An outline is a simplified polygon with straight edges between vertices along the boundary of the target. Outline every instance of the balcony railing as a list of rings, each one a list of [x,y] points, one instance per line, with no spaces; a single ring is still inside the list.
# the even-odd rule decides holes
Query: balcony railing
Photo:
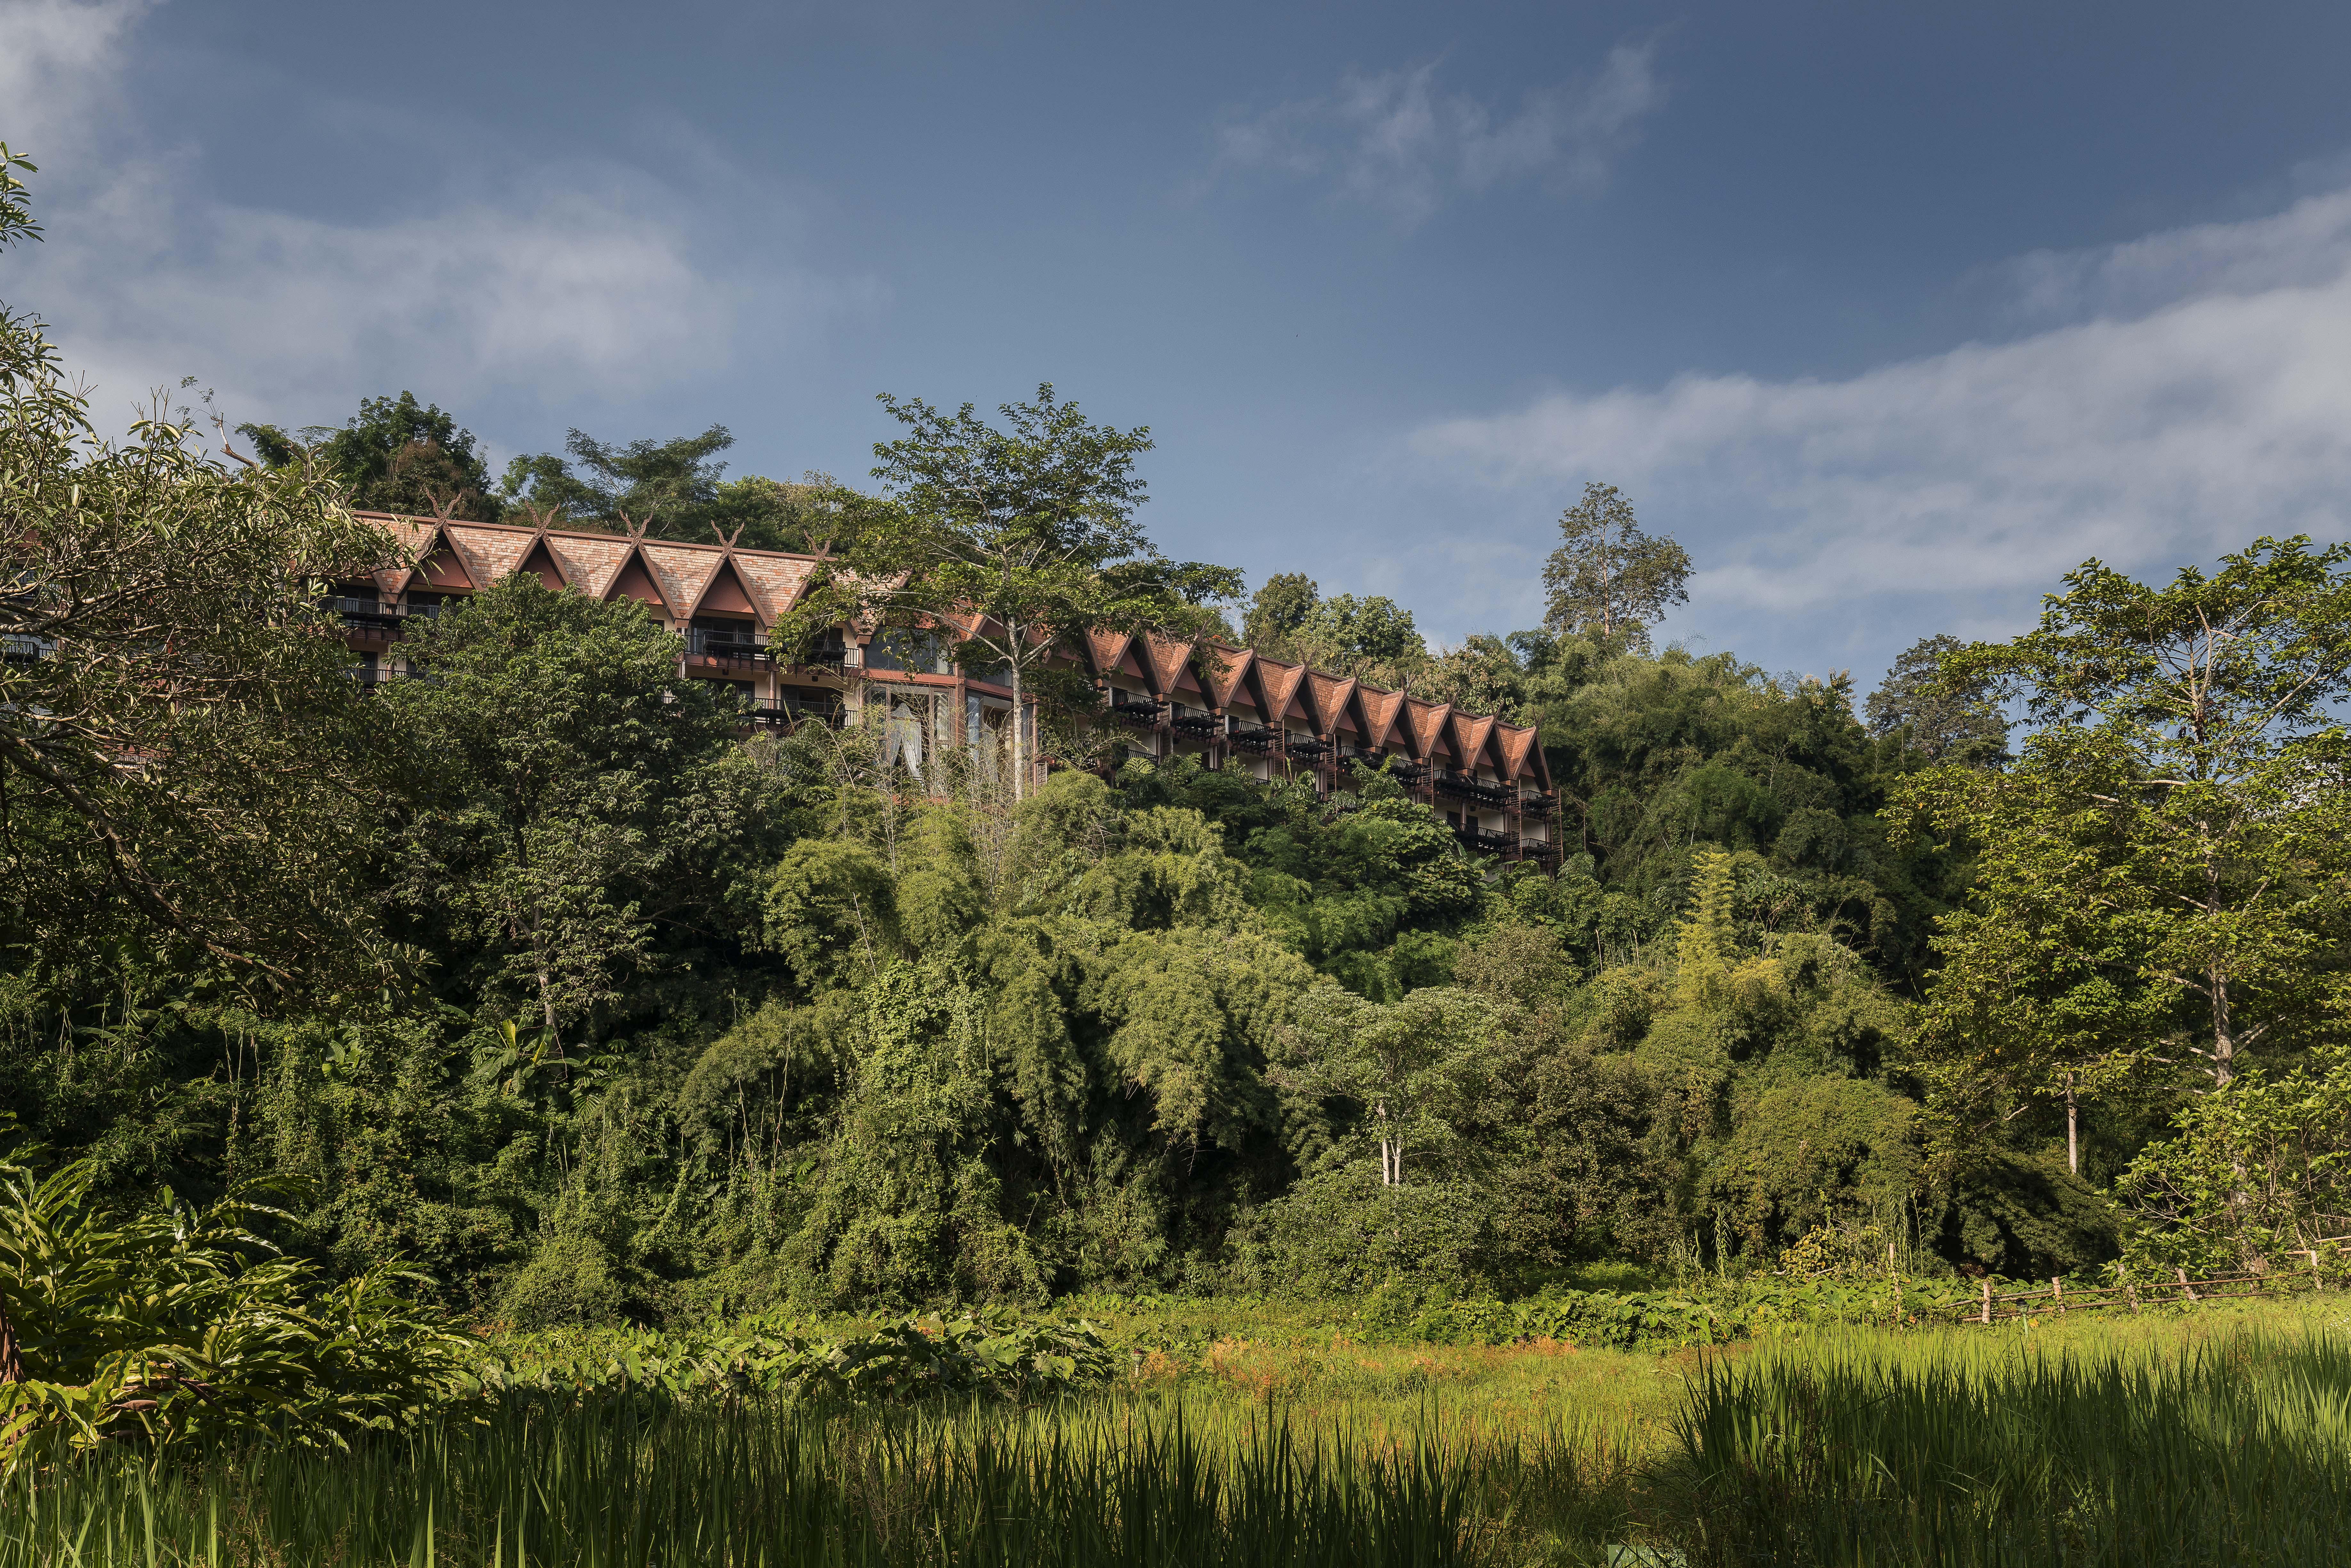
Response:
[[[826,648],[820,647],[786,660],[788,667],[804,670],[814,674],[841,676],[846,668],[846,651],[839,647]]]
[[[1187,714],[1169,721],[1174,731],[1191,737],[1205,738],[1212,737],[1219,733],[1222,721],[1217,716],[1205,714]]]
[[[1333,749],[1332,743],[1322,737],[1310,735],[1293,734],[1286,737],[1285,748],[1290,756],[1304,758],[1320,759],[1331,754]]]
[[[1458,772],[1448,770],[1438,773],[1435,789],[1440,794],[1470,800],[1491,809],[1512,809],[1516,805],[1511,790],[1499,785],[1485,782]]]
[[[1479,827],[1465,825],[1455,830],[1457,836],[1465,845],[1477,849],[1499,852],[1510,852],[1519,850],[1520,841],[1516,834],[1489,830]]]
[[[52,645],[41,638],[27,634],[11,633],[0,637],[0,658],[11,663],[32,664],[47,656]]]
[[[1108,706],[1110,714],[1123,722],[1138,728],[1154,728],[1158,725],[1164,706],[1157,700],[1113,696]]]
[[[686,632],[686,650],[688,658],[744,667],[763,668],[772,666],[774,660],[771,652],[756,632],[724,631],[695,628]]]
[[[1251,727],[1231,730],[1227,737],[1228,742],[1238,751],[1263,754],[1278,751],[1282,733],[1270,727]]]
[[[789,698],[761,698],[746,702],[738,712],[746,727],[758,730],[788,732],[810,722],[831,727],[839,727],[843,721],[843,708],[840,703],[810,703]]]
[[[1556,799],[1547,794],[1530,794],[1521,799],[1519,808],[1522,814],[1529,818],[1541,820],[1551,818],[1556,808]]]

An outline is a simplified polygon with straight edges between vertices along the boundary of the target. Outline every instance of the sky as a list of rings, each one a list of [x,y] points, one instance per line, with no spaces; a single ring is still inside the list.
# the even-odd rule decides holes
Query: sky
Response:
[[[2159,578],[2269,534],[2345,538],[2351,458],[2351,6],[2094,3],[1416,5],[664,4],[316,5],[273,0],[0,0],[0,139],[30,156],[46,243],[0,254],[0,301],[40,314],[108,419],[188,375],[236,423],[340,423],[365,396],[408,390],[455,413],[494,456],[557,449],[573,426],[606,441],[732,430],[731,472],[863,479],[892,425],[875,393],[991,407],[1050,383],[1102,421],[1152,429],[1145,524],[1168,552],[1398,599],[1439,643],[1536,624],[1557,516],[1593,479],[1615,484],[1698,567],[1660,637],[1798,674],[1851,670],[1863,691],[1922,635],[2011,636],[2084,559]]]

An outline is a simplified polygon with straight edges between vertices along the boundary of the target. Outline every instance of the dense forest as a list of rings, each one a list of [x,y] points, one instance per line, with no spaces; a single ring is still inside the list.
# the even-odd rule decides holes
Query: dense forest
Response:
[[[874,733],[818,727],[748,741],[645,611],[507,580],[421,631],[434,678],[358,689],[318,598],[322,572],[384,549],[350,508],[556,517],[798,549],[886,506],[897,530],[938,526],[907,491],[723,477],[724,428],[676,441],[571,442],[490,480],[469,433],[408,393],[371,400],[342,428],[240,430],[251,455],[210,456],[196,422],[163,403],[122,443],[102,443],[37,320],[0,320],[0,513],[9,553],[0,700],[0,1104],[49,1156],[92,1153],[115,1200],[268,1194],[283,1244],[346,1272],[402,1257],[475,1320],[684,1322],[728,1311],[1046,1299],[1070,1291],[1359,1293],[1393,1280],[1510,1295],[1609,1260],[1666,1277],[1883,1261],[2030,1276],[2093,1269],[2128,1245],[2262,1257],[2334,1220],[2346,873],[2337,709],[2351,664],[2343,549],[2271,542],[2155,588],[2085,565],[2013,643],[1921,643],[1870,694],[1651,642],[1691,562],[1600,485],[1563,515],[1542,627],[1431,649],[1404,607],[1277,575],[1247,597],[1165,599],[1249,643],[1541,727],[1569,850],[1556,873],[1478,856],[1386,777],[1359,769],[1337,793],[1086,751],[1082,700],[1046,691],[1065,766],[1027,799],[893,776]],[[1234,581],[1192,564],[1152,579],[1129,485],[1104,489],[1124,554],[1081,565],[1133,615],[1137,582]],[[1058,460],[1124,463],[1149,442],[1064,420],[1032,442]]]

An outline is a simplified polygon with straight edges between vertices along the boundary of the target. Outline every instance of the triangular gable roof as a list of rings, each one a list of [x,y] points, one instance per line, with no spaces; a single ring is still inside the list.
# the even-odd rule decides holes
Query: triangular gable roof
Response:
[[[1452,712],[1450,704],[1431,704],[1420,699],[1408,699],[1408,707],[1416,756],[1425,761],[1431,758],[1437,746],[1444,737],[1447,722]]]
[[[699,598],[690,608],[688,613],[748,614],[758,619],[758,607],[748,592],[730,551],[722,557],[705,586]]]
[[[604,598],[622,571],[632,549],[629,540],[619,537],[547,533],[541,538],[568,582],[590,598]]]
[[[542,585],[553,591],[560,591],[572,584],[564,569],[564,563],[557,557],[544,535],[533,537],[513,570],[517,573],[537,576]]]
[[[1318,733],[1328,735],[1333,733],[1344,716],[1346,704],[1356,684],[1353,680],[1337,677],[1317,671],[1310,671],[1307,678],[1305,695],[1309,702]]]
[[[1451,715],[1451,724],[1456,741],[1458,758],[1464,768],[1474,768],[1479,762],[1480,754],[1496,721],[1489,716],[1478,716],[1457,711]]]
[[[1102,678],[1118,669],[1131,638],[1129,634],[1102,629],[1089,628],[1083,637],[1083,646],[1097,678]]]
[[[399,553],[398,557],[366,574],[374,582],[380,593],[386,598],[397,596],[417,574],[415,568],[428,557],[430,543],[437,530],[431,525],[405,517],[361,513],[391,535]]]
[[[1239,692],[1255,655],[1252,650],[1232,648],[1221,643],[1207,643],[1204,662],[1208,673],[1208,694],[1217,707],[1229,707]]]
[[[1263,710],[1265,723],[1278,727],[1296,705],[1294,700],[1307,673],[1303,666],[1269,659],[1259,656],[1253,666],[1265,704]]]
[[[637,551],[631,549],[621,568],[614,575],[601,597],[609,598],[627,597],[659,609],[667,610],[658,581]]]
[[[446,524],[442,532],[470,580],[478,587],[486,587],[517,570],[538,537],[532,531],[480,525]]]
[[[1404,694],[1365,685],[1359,687],[1357,696],[1367,725],[1364,743],[1367,747],[1380,747],[1387,744],[1405,706]]]
[[[673,616],[684,616],[686,607],[697,603],[722,559],[719,551],[709,548],[649,540],[639,541],[638,548]]]
[[[818,564],[813,559],[768,555],[747,555],[737,552],[729,558],[756,606],[760,622],[769,624],[790,610],[799,599]]]
[[[1498,726],[1497,734],[1504,758],[1506,775],[1515,780],[1525,776],[1530,770],[1528,765],[1530,755],[1533,750],[1535,733],[1532,729],[1511,726]]]
[[[1193,643],[1174,641],[1155,633],[1146,632],[1143,642],[1155,684],[1155,690],[1165,695],[1187,686],[1197,692],[1197,682],[1190,678],[1187,664]]]

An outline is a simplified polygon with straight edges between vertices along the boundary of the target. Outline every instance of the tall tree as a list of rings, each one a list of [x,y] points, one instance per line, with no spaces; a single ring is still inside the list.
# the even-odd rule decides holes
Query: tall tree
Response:
[[[1296,1005],[1297,1026],[1281,1041],[1272,1079],[1278,1085],[1351,1105],[1363,1119],[1363,1130],[1377,1146],[1383,1187],[1405,1185],[1408,1152],[1419,1162],[1444,1163],[1461,1145],[1459,1129],[1484,1082],[1499,1036],[1499,1022],[1489,1003],[1472,992],[1445,986],[1418,988],[1386,1005],[1368,1001],[1332,983],[1312,988]]]
[[[1949,634],[1937,634],[1920,640],[1898,657],[1877,689],[1866,698],[1865,718],[1868,730],[1882,737],[1900,730],[1930,760],[1987,765],[2006,761],[2009,726],[1980,677],[1958,688],[1945,681],[1944,659],[1964,646]]]
[[[1268,578],[1254,595],[1244,616],[1241,630],[1243,640],[1252,648],[1278,653],[1305,625],[1320,602],[1318,584],[1302,573],[1277,573]]]
[[[950,414],[916,399],[880,399],[908,434],[875,446],[883,498],[842,494],[841,569],[826,576],[830,592],[811,596],[800,620],[831,617],[844,601],[886,625],[952,627],[958,632],[956,661],[969,670],[1000,672],[1019,712],[1047,661],[1092,627],[1136,631],[1150,625],[1199,635],[1219,624],[1202,601],[1238,591],[1240,576],[1228,569],[1169,560],[1149,541],[1134,515],[1146,497],[1134,460],[1152,446],[1147,427],[1127,431],[1092,423],[1046,383],[1032,402],[1000,406],[1006,427],[991,427],[967,403]],[[1014,723],[1011,745],[1015,798],[1026,794],[1030,762],[1026,722]]]
[[[561,514],[580,524],[613,526],[626,521],[646,524],[656,537],[686,538],[705,535],[720,505],[725,464],[716,457],[734,444],[734,437],[725,425],[714,424],[697,435],[608,444],[574,428],[567,434],[566,456],[550,454],[526,455],[513,458],[500,484],[507,501]]]
[[[1546,624],[1555,632],[1595,631],[1604,642],[1624,634],[1645,643],[1647,630],[1670,605],[1687,601],[1686,581],[1693,567],[1687,552],[1669,537],[1649,535],[1642,529],[1630,502],[1614,486],[1594,482],[1586,484],[1583,498],[1562,514],[1559,523],[1562,542],[1547,560],[1543,580],[1549,595]]]
[[[719,867],[750,833],[762,775],[734,743],[733,716],[708,683],[677,680],[675,640],[637,605],[550,592],[517,574],[429,622],[411,653],[434,678],[391,685],[379,698],[413,747],[410,799],[402,822],[394,898],[442,947],[477,967],[466,977],[491,997],[517,1007],[556,1055],[633,971],[653,966],[663,925],[726,926]]]
[[[331,989],[377,975],[381,954],[350,888],[354,852],[366,843],[381,790],[365,714],[331,620],[318,609],[319,578],[392,559],[393,541],[341,508],[330,482],[309,469],[237,473],[204,457],[190,427],[159,406],[120,444],[99,440],[38,320],[0,306],[0,895],[8,945],[42,960],[142,949],[186,966]],[[0,201],[0,246],[26,229],[25,216]]]
[[[2005,645],[1975,645],[1944,655],[1947,680],[2024,704],[2031,729],[2015,766],[1997,772],[1949,764],[1907,780],[1897,800],[1945,839],[1978,849],[1977,888],[1967,910],[1946,919],[1921,1040],[1962,1135],[2010,1113],[2019,1100],[2061,1098],[2140,1064],[2196,1062],[2209,1085],[2226,1089],[2254,1051],[2282,1056],[2340,1036],[2346,1023],[2338,946],[2351,931],[2351,845],[2344,833],[2346,747],[2339,706],[2351,694],[2351,545],[2315,549],[2302,538],[2259,541],[2210,573],[2185,569],[2169,585],[2145,586],[2093,561],[2069,575],[2034,631]]]
[[[472,433],[457,427],[454,416],[434,405],[421,405],[412,392],[403,391],[396,397],[363,397],[359,413],[340,430],[316,425],[290,434],[274,425],[246,423],[237,427],[270,468],[285,468],[310,459],[348,485],[350,504],[361,508],[413,515],[444,515],[495,522],[502,510]]]

